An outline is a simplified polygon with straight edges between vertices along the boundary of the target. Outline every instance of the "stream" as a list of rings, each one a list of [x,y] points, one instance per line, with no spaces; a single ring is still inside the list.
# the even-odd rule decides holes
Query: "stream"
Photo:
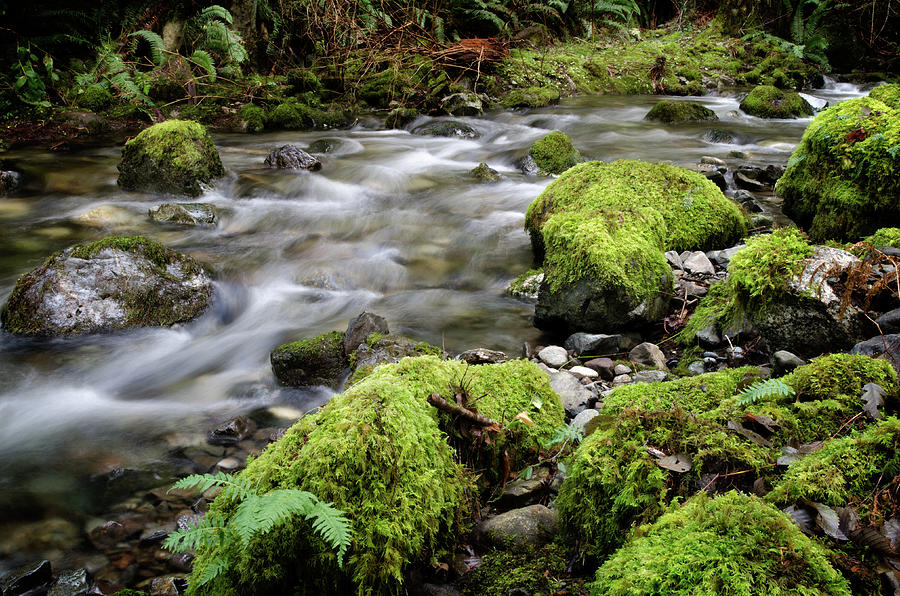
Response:
[[[91,548],[81,535],[59,540],[12,540],[21,527],[60,519],[79,529],[87,528],[121,495],[100,491],[97,485],[124,474],[163,482],[181,472],[172,449],[204,443],[208,430],[236,415],[250,413],[267,426],[288,426],[295,417],[328,401],[331,391],[279,388],[269,367],[269,351],[281,343],[347,327],[348,320],[365,310],[386,317],[392,331],[457,352],[480,346],[520,356],[524,342],[547,340],[529,322],[534,307],[503,295],[509,281],[531,266],[530,240],[522,229],[526,207],[551,180],[524,177],[515,165],[535,140],[555,129],[567,133],[585,157],[607,161],[621,158],[671,162],[691,169],[706,155],[724,158],[729,166],[785,164],[810,119],[768,121],[742,114],[736,94],[698,98],[718,115],[721,122],[667,126],[642,120],[659,96],[573,98],[547,109],[490,113],[481,118],[459,118],[482,133],[479,139],[463,140],[381,130],[382,121],[365,117],[352,130],[214,135],[228,176],[196,201],[215,204],[220,216],[215,228],[167,227],[151,222],[146,211],[164,201],[160,196],[122,191],[115,185],[121,142],[57,153],[24,148],[3,153],[4,164],[22,172],[22,188],[11,198],[0,198],[0,298],[4,303],[18,278],[58,249],[110,235],[146,235],[205,263],[216,279],[216,305],[197,321],[179,327],[139,329],[105,335],[55,339],[22,339],[0,331],[0,574],[27,560],[46,557],[65,566],[74,552]],[[262,163],[268,151],[289,142],[304,148],[323,138],[331,146],[318,173],[267,170]],[[831,83],[809,95],[832,102],[864,94],[857,86]],[[483,160],[506,177],[500,183],[480,184],[467,173]],[[736,138],[735,144],[713,144],[702,139],[708,128],[725,129]],[[778,211],[773,200],[762,197],[767,210]],[[744,152],[747,158],[729,158],[730,151]]]

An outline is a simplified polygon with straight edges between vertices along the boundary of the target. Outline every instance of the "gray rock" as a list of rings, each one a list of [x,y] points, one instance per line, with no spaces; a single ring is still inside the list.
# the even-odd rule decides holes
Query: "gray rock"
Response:
[[[349,322],[347,329],[344,334],[343,343],[344,351],[348,356],[355,351],[368,337],[374,333],[378,333],[384,335],[389,334],[389,328],[386,319],[378,315],[366,312],[365,311]]]
[[[706,255],[714,264],[723,269],[726,269],[731,259],[744,245],[739,245],[726,249],[706,252]]]
[[[483,112],[483,104],[481,99],[475,93],[462,92],[464,93],[456,93],[442,98],[440,102],[440,107],[446,114],[454,116],[480,116]]]
[[[630,384],[633,382],[633,378],[628,374],[619,374],[614,377],[612,381],[612,386],[614,387],[622,385]]]
[[[586,409],[589,403],[595,398],[594,394],[581,383],[576,376],[566,371],[560,371],[550,375],[550,381],[552,389],[559,395],[561,402],[568,417],[573,418]]]
[[[700,274],[713,275],[715,272],[713,265],[704,252],[698,251],[692,251],[683,261],[685,270],[691,273]]]
[[[161,223],[171,223],[197,226],[204,225],[214,225],[217,220],[217,213],[215,208],[212,204],[204,203],[164,203],[148,211],[151,220]]]
[[[714,166],[726,167],[726,162],[719,158],[711,156],[701,156],[700,161],[701,164],[716,165]]]
[[[667,372],[659,370],[643,370],[635,373],[632,377],[633,383],[646,383],[661,382],[667,380],[669,376]]]
[[[552,368],[560,368],[566,364],[570,359],[568,354],[565,348],[558,346],[547,346],[538,352],[537,357],[548,366]]]
[[[533,157],[528,153],[520,162],[519,166],[523,174],[527,176],[537,176],[540,172],[540,168],[537,164]]]
[[[481,136],[479,132],[467,124],[453,120],[434,120],[416,128],[413,132],[418,135],[433,136],[452,137],[474,139]]]
[[[581,332],[577,332],[569,336],[564,343],[564,347],[568,350],[573,350],[579,357],[586,354],[593,355],[613,354],[619,351],[623,341],[623,336],[618,334],[611,335],[603,334],[590,334]]]
[[[705,365],[703,361],[695,361],[688,366],[688,370],[691,375],[695,376],[703,374],[706,372]]]
[[[34,596],[45,593],[52,581],[52,571],[50,562],[46,560],[40,560],[17,568],[5,575],[0,582],[0,588],[3,596]]]
[[[285,169],[291,169],[317,171],[321,169],[322,165],[319,160],[302,149],[295,145],[287,144],[271,152],[265,159],[264,164],[270,168]]]
[[[645,342],[632,349],[629,353],[629,360],[634,363],[653,367],[662,370],[667,370],[665,356],[658,346],[649,342]]]
[[[426,355],[446,356],[442,350],[425,342],[416,341],[403,336],[390,334],[382,337],[370,346],[368,343],[360,345],[356,353],[356,366],[347,381],[347,387],[367,376],[377,365],[399,362],[402,358]]]
[[[464,352],[458,355],[457,359],[464,361],[471,365],[484,364],[494,364],[504,362],[509,360],[509,356],[503,352],[499,351],[491,350],[484,348],[476,348]]]
[[[499,505],[505,508],[522,507],[536,503],[544,497],[547,491],[546,474],[542,476],[535,476],[527,480],[523,479],[518,479],[508,483],[505,488],[501,496]]]
[[[87,570],[83,569],[72,570],[61,572],[56,582],[46,595],[48,596],[85,596],[90,588],[88,581]]]
[[[722,339],[717,330],[715,325],[710,325],[696,332],[695,336],[701,348],[706,349],[714,349],[722,344]]]
[[[799,366],[806,364],[804,360],[795,355],[790,352],[783,350],[778,350],[773,355],[773,367],[776,375],[781,375],[790,372]]]
[[[209,431],[207,439],[207,443],[214,445],[229,446],[233,445],[243,440],[249,436],[256,430],[257,426],[254,422],[245,416],[238,416]]]
[[[900,334],[889,334],[882,336],[877,336],[858,343],[850,350],[850,354],[860,354],[884,359],[889,361],[896,370],[900,373]]]
[[[165,326],[186,322],[199,316],[209,306],[212,295],[212,282],[201,266],[189,256],[171,251],[159,244],[141,237],[109,238],[90,244],[74,246],[52,256],[41,266],[20,278],[0,316],[4,328],[10,332],[23,335],[70,335],[99,332],[138,326]]]
[[[678,252],[673,250],[665,252],[665,257],[672,268],[678,270],[676,269],[684,270],[684,264]]]
[[[486,538],[495,547],[526,546],[540,547],[552,541],[557,532],[558,524],[558,517],[557,513],[540,504],[508,511],[479,524],[478,533]]]
[[[537,302],[539,297],[540,287],[544,279],[544,273],[540,272],[529,276],[525,278],[519,283],[512,282],[507,289],[507,293],[511,296],[533,304]]]
[[[725,192],[729,187],[723,172],[713,166],[699,166],[698,171],[715,184],[721,191]]]
[[[481,182],[495,182],[500,180],[504,177],[500,173],[489,166],[485,162],[481,162],[474,169],[470,170],[469,174]]]
[[[584,410],[574,417],[570,424],[571,427],[575,428],[579,428],[583,431],[590,421],[599,415],[599,410],[589,408]]]
[[[19,186],[20,176],[18,172],[6,170],[7,171],[0,171],[0,196],[5,196],[15,190]]]
[[[599,378],[599,373],[593,369],[585,366],[574,366],[568,370],[570,373],[582,379],[589,379],[591,380]]]
[[[610,380],[615,376],[614,371],[616,364],[612,359],[603,357],[605,358],[598,358],[592,359],[584,363],[584,366],[597,371],[602,379],[606,380]]]
[[[626,365],[622,364],[616,364],[613,368],[613,372],[614,376],[617,376],[625,374],[631,374],[632,368]]]
[[[734,136],[728,131],[721,129],[708,129],[703,136],[704,140],[711,143],[718,143],[731,144],[735,142]]]
[[[882,332],[886,334],[890,334],[900,332],[900,308],[885,313],[876,319],[876,322],[879,326]]]
[[[771,187],[759,181],[749,177],[746,172],[739,171],[734,173],[733,178],[735,185],[742,189],[748,190],[754,192],[762,192],[771,190]]]

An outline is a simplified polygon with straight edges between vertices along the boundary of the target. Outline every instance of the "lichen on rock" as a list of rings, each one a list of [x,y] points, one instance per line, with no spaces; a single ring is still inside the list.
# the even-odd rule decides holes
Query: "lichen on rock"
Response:
[[[225,174],[218,152],[204,127],[197,122],[176,120],[169,120],[149,127],[127,142],[123,150],[122,159],[118,167],[120,174],[117,183],[123,188],[129,190],[158,192],[198,197],[202,192],[201,184],[208,184]]]
[[[92,243],[73,246],[48,258],[42,266],[22,276],[17,283],[0,316],[5,330],[22,335],[67,335],[100,332],[136,326],[167,326],[188,321],[200,315],[208,307],[212,294],[212,282],[202,267],[190,257],[167,249],[158,243],[143,237],[111,237]]]

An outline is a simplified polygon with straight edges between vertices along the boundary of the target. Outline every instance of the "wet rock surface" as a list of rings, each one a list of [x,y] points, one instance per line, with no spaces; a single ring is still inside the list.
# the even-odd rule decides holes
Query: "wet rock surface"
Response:
[[[323,164],[316,158],[295,145],[288,144],[281,147],[271,152],[264,161],[265,165],[271,168],[295,170],[319,171]]]

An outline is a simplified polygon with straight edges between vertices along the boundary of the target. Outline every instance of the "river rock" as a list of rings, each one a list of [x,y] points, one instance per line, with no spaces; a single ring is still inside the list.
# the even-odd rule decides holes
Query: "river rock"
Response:
[[[486,364],[496,364],[509,360],[509,356],[504,352],[482,348],[475,348],[466,351],[458,355],[457,359],[464,361],[471,365]]]
[[[92,243],[73,246],[47,259],[42,266],[26,274],[19,279],[0,316],[4,330],[21,335],[68,335],[90,333],[140,326],[166,326],[189,321],[198,316],[209,306],[212,294],[211,280],[201,266],[190,257],[167,249],[158,243],[139,236],[135,237],[111,237]]]
[[[550,385],[558,395],[568,417],[574,417],[587,408],[590,402],[595,399],[595,395],[581,383],[576,376],[564,370],[550,374]]]
[[[485,162],[482,162],[468,173],[481,182],[495,182],[502,179],[502,175],[496,170],[492,168]]]
[[[207,203],[164,203],[148,211],[151,220],[162,223],[171,223],[197,226],[204,225],[214,225],[218,219],[214,205]]]
[[[386,118],[385,126],[389,129],[404,129],[408,125],[415,121],[420,115],[417,109],[412,108],[398,107],[391,111]]]
[[[684,270],[684,264],[679,253],[676,251],[672,250],[670,251],[666,251],[664,255],[667,261],[674,270]]]
[[[543,283],[544,277],[543,272],[538,272],[530,275],[524,275],[510,283],[507,289],[507,294],[523,301],[532,303],[536,303],[538,299],[541,284]]]
[[[591,380],[595,379],[599,377],[599,373],[593,369],[585,366],[573,366],[572,368],[568,369],[570,373],[581,379],[587,379]]]
[[[706,349],[717,349],[722,343],[722,339],[718,332],[717,328],[713,323],[696,332],[695,337],[701,348]]]
[[[713,111],[696,101],[674,100],[665,99],[656,103],[645,116],[645,120],[654,120],[666,123],[698,122],[705,121],[714,121],[719,119]]]
[[[477,94],[467,92],[453,94],[445,97],[440,100],[440,108],[449,115],[454,116],[480,116],[483,112],[483,103]]]
[[[852,354],[858,354],[881,358],[889,361],[896,370],[900,373],[900,334],[890,334],[881,336],[880,335],[858,343],[854,345],[850,352]]]
[[[522,158],[519,163],[519,168],[525,176],[537,176],[540,172],[540,168],[532,155],[528,154]]]
[[[704,132],[703,139],[704,140],[710,143],[734,144],[735,140],[734,136],[728,131],[721,129],[709,129]]]
[[[793,354],[785,350],[778,350],[773,355],[773,363],[774,373],[777,377],[792,371],[799,366],[806,364],[804,360]]]
[[[271,168],[317,171],[321,169],[322,165],[319,160],[295,145],[287,144],[271,152],[265,159],[264,164]]]
[[[285,385],[297,387],[326,386],[337,389],[348,371],[349,361],[344,350],[344,334],[340,332],[330,332],[315,337],[278,346],[270,353],[270,360],[274,374],[279,382]]]
[[[256,424],[245,416],[238,416],[215,428],[210,431],[207,438],[208,443],[214,445],[231,446],[243,440],[252,434],[256,429]]]
[[[715,269],[712,263],[703,251],[692,251],[682,256],[682,261],[684,265],[684,270],[690,273],[696,274],[711,275],[715,274]]]
[[[157,192],[191,196],[199,196],[202,192],[201,184],[208,184],[225,174],[218,152],[202,124],[191,121],[169,120],[149,127],[127,142],[123,149],[122,159],[118,166],[119,172],[118,184],[124,189],[129,190]]]
[[[389,334],[389,328],[386,319],[378,315],[366,312],[363,312],[355,318],[350,321],[343,337],[343,345],[345,354],[349,356],[352,353],[374,333],[384,335]]]
[[[0,538],[0,556],[8,557],[23,552],[45,552],[51,550],[57,550],[64,551],[70,549],[72,545],[80,540],[81,530],[74,524],[68,520],[57,517],[26,523],[17,523],[14,528],[8,529]]]
[[[549,367],[558,369],[564,366],[570,359],[565,348],[558,346],[548,346],[538,351],[537,358]]]
[[[897,308],[885,313],[877,318],[876,322],[883,333],[890,334],[900,332],[900,308]]]
[[[795,118],[812,115],[814,111],[811,105],[796,92],[782,90],[770,85],[758,85],[740,103],[740,109],[748,114],[762,118]]]
[[[578,428],[584,431],[589,422],[599,415],[599,411],[593,408],[589,408],[584,410],[574,417],[570,423],[570,426],[574,428]]]
[[[355,355],[355,361],[356,365],[347,381],[348,386],[362,379],[378,365],[399,362],[402,358],[429,355],[446,357],[442,349],[425,342],[419,342],[403,336],[389,334],[382,337],[370,345],[366,343],[359,345]]]
[[[667,372],[660,370],[643,370],[635,373],[632,377],[633,383],[647,383],[662,382],[666,380],[669,376]]]
[[[478,527],[478,533],[496,547],[505,548],[511,545],[522,546],[540,547],[552,541],[557,532],[558,522],[558,514],[543,505],[538,504],[508,511],[483,522]]]
[[[470,139],[480,138],[480,133],[471,126],[462,122],[451,120],[434,120],[414,129],[413,133],[418,135],[451,137]]]
[[[72,570],[61,572],[56,582],[48,592],[46,596],[85,596],[90,588],[87,571],[83,569]]]
[[[49,560],[41,560],[24,565],[11,571],[0,580],[0,586],[3,596],[35,596],[45,593],[52,582],[52,569]]]
[[[613,354],[619,351],[620,347],[625,343],[623,336],[619,334],[608,335],[606,334],[591,334],[582,332],[578,332],[569,336],[564,343],[564,347],[568,350],[574,351],[576,355],[581,356],[586,354],[593,355]]]
[[[716,265],[720,268],[726,269],[731,259],[744,245],[742,244],[727,249],[710,251],[706,253],[707,257]]]
[[[0,172],[0,197],[8,195],[18,187],[20,178],[20,173],[13,171],[5,170]]]
[[[584,363],[585,366],[597,371],[602,379],[606,380],[610,380],[615,376],[614,371],[616,364],[612,359],[605,357],[600,358],[594,358]]]
[[[660,370],[667,370],[665,355],[657,345],[649,342],[644,342],[632,349],[629,353],[629,360],[634,363],[640,365],[651,366]]]

